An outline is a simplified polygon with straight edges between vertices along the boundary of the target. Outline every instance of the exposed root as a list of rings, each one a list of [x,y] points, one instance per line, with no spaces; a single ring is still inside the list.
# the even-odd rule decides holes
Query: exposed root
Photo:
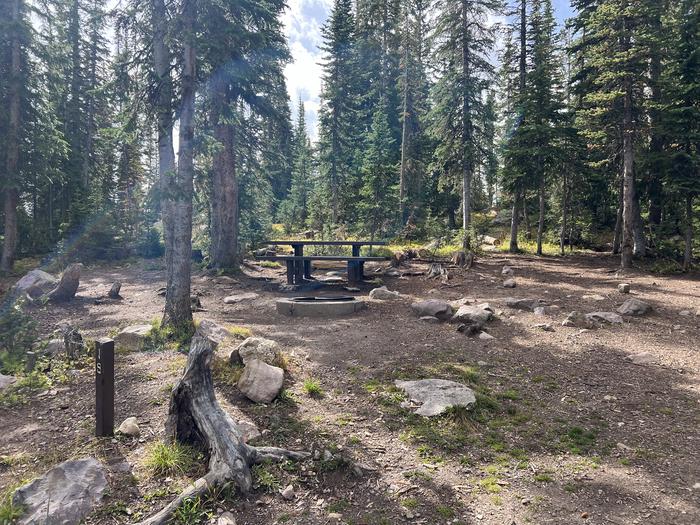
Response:
[[[202,495],[212,488],[230,482],[243,493],[250,492],[253,483],[251,465],[267,460],[302,460],[309,457],[308,453],[291,451],[273,447],[251,447],[244,442],[242,430],[220,406],[215,398],[210,366],[216,344],[196,333],[192,342],[186,368],[182,378],[172,392],[166,429],[167,439],[195,445],[209,454],[209,472],[185,490],[163,509],[140,524],[153,525],[166,523],[177,509],[185,500]]]

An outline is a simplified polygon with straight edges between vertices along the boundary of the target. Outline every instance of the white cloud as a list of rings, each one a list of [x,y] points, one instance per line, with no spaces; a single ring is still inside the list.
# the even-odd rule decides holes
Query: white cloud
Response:
[[[317,134],[317,122],[320,99],[322,69],[320,65],[322,54],[319,48],[322,42],[321,28],[330,11],[332,4],[332,0],[288,0],[289,7],[282,17],[293,61],[285,67],[285,73],[288,89],[294,113],[296,111],[299,98],[304,102],[305,106],[308,131],[314,140]]]

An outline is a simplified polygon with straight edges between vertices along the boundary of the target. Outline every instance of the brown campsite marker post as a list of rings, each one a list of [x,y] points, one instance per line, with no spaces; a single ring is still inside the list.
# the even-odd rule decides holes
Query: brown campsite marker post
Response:
[[[114,432],[114,340],[107,338],[102,338],[97,341],[95,353],[96,409],[96,430],[95,435],[99,437],[112,436]]]

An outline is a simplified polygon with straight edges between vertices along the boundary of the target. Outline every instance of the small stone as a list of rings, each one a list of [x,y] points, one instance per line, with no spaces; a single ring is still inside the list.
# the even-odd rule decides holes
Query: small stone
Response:
[[[501,273],[502,276],[510,276],[514,274],[514,272],[512,268],[510,266],[506,265],[505,265],[502,270]]]
[[[593,313],[586,314],[586,318],[595,323],[623,324],[623,320],[620,315],[612,312],[591,312]]]
[[[586,519],[590,516],[589,515],[587,512],[584,512],[581,514],[581,518]]]
[[[217,521],[217,525],[236,525],[236,522],[235,518],[232,513],[231,513],[227,511],[225,512],[224,512],[218,517]]]
[[[587,300],[600,301],[604,301],[605,297],[601,295],[597,294],[588,294],[582,296],[582,299]]]
[[[115,346],[121,351],[138,351],[142,350],[150,334],[153,327],[149,324],[144,324],[140,325],[133,325],[125,328],[116,335],[115,340]]]
[[[447,320],[452,316],[453,310],[452,306],[448,303],[444,301],[431,299],[432,300],[419,301],[411,305],[412,310],[420,317],[429,316],[436,317],[441,320]]]
[[[696,482],[693,486],[693,489],[696,490],[700,490],[700,482]]]
[[[282,497],[286,500],[293,500],[295,497],[295,493],[294,489],[292,485],[288,485],[288,486],[284,488],[281,492]]]
[[[548,332],[553,332],[555,331],[551,324],[547,323],[539,323],[541,324],[536,324],[535,327]]]
[[[328,518],[334,520],[341,520],[342,518],[342,514],[333,512],[332,512],[328,514]]]
[[[584,328],[586,329],[595,328],[596,324],[590,319],[584,315],[577,311],[572,311],[562,323],[562,326]]]
[[[631,290],[630,284],[626,283],[622,283],[618,284],[617,288],[620,293],[626,294],[630,293],[630,288]]]
[[[282,388],[284,377],[284,371],[280,368],[266,364],[262,361],[253,359],[247,362],[244,370],[237,384],[239,390],[252,401],[258,403],[268,403],[275,399]]]
[[[478,334],[478,338],[481,340],[492,340],[496,338],[486,332],[483,331]]]
[[[508,279],[503,282],[503,287],[506,288],[514,288],[516,287],[516,283],[514,279]]]
[[[545,307],[537,307],[533,309],[535,315],[543,316],[546,315],[546,311]]]
[[[117,430],[121,434],[132,437],[138,437],[140,434],[140,429],[137,423],[136,417],[129,417],[123,421]]]
[[[432,316],[423,316],[418,319],[424,322],[435,324],[440,323],[440,319],[436,317]]]
[[[692,312],[689,310],[682,310],[684,311],[680,311],[679,314],[680,316],[684,316],[684,317],[692,315]]]
[[[655,358],[651,353],[647,352],[641,352],[643,353],[634,354],[627,356],[627,359],[631,361],[634,364],[640,365],[651,364],[655,364]]]
[[[619,314],[626,315],[630,315],[635,316],[644,315],[652,309],[651,305],[645,302],[635,298],[630,298],[624,302],[622,306],[617,310]]]
[[[12,376],[6,375],[4,375],[0,373],[0,391],[1,391],[9,387],[16,382],[16,378]]]

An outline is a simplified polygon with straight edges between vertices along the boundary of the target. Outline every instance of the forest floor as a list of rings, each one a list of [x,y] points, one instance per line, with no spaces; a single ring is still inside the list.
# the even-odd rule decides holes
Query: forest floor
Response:
[[[378,274],[389,289],[401,292],[399,301],[369,301],[367,310],[338,320],[288,318],[276,313],[274,305],[284,270],[251,266],[231,280],[197,271],[191,282],[205,309],[194,316],[244,328],[281,343],[288,360],[284,394],[270,405],[255,405],[243,397],[223,369],[216,370],[215,385],[220,403],[236,418],[254,422],[263,433],[258,443],[295,449],[329,451],[313,461],[258,466],[255,475],[257,489],[246,497],[226,496],[208,507],[215,515],[229,509],[239,524],[508,524],[649,524],[698,525],[700,518],[700,280],[696,276],[663,276],[637,271],[616,275],[618,259],[603,255],[548,257],[486,255],[470,270],[451,269],[448,285],[420,276],[389,277]],[[0,409],[0,490],[42,473],[62,460],[94,455],[110,466],[108,497],[87,523],[130,523],[159,509],[206,467],[201,465],[181,475],[155,477],[143,464],[153,444],[162,439],[170,387],[178,380],[187,356],[172,349],[116,355],[116,421],[135,415],[141,428],[141,438],[94,439],[94,383],[92,366],[86,366],[64,383],[32,393],[20,403]],[[86,267],[76,299],[64,305],[31,309],[47,340],[59,322],[69,322],[90,338],[106,336],[123,327],[159,318],[164,300],[156,291],[164,285],[164,270],[154,261],[137,261],[130,264]],[[466,382],[479,395],[476,410],[452,417],[422,418],[401,406],[402,397],[393,384],[396,378],[419,379],[433,377]],[[419,322],[409,307],[414,299],[435,298],[454,300],[466,297],[492,304],[499,315],[486,329],[495,338],[488,341],[458,333],[453,325]],[[653,312],[620,325],[585,331],[560,325],[570,311],[614,311],[630,295],[653,305]],[[561,309],[547,318],[503,306],[505,297],[540,298]],[[122,282],[123,301],[94,304],[117,279]],[[505,263],[514,267],[517,289],[503,289],[501,271]],[[223,303],[225,295],[255,292],[258,298],[231,305]],[[310,397],[303,387],[307,379],[318,380],[323,394]],[[628,356],[648,352],[652,362],[635,365]],[[278,491],[291,483],[296,498],[286,501]],[[630,282],[632,295],[617,293],[619,282]],[[416,262],[401,270],[426,270],[427,264]],[[551,321],[554,331],[544,331],[534,325]]]

